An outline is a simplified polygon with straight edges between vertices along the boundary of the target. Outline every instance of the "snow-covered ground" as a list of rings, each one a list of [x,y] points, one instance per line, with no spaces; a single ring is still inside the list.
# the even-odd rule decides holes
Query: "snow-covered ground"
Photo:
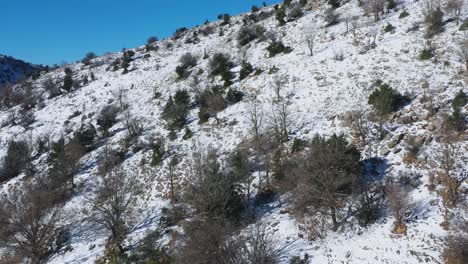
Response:
[[[347,111],[359,109],[371,111],[366,99],[372,91],[371,82],[381,79],[395,89],[414,98],[410,104],[400,111],[402,115],[417,117],[415,121],[408,124],[392,123],[392,135],[402,134],[435,137],[429,128],[432,120],[423,118],[427,114],[419,100],[423,94],[422,85],[426,80],[434,91],[437,103],[448,108],[448,103],[461,88],[468,93],[468,81],[462,74],[463,65],[457,56],[457,42],[463,35],[454,22],[446,23],[444,32],[434,37],[433,44],[436,49],[435,59],[421,61],[416,58],[425,45],[423,23],[417,31],[407,31],[422,20],[422,1],[403,1],[396,9],[385,14],[382,20],[374,22],[372,16],[365,16],[354,0],[337,9],[341,23],[327,28],[323,19],[324,7],[314,7],[299,19],[278,28],[274,16],[259,23],[269,30],[278,32],[284,43],[294,50],[290,53],[268,58],[266,49],[268,42],[254,42],[246,51],[246,57],[253,66],[265,70],[262,74],[234,82],[233,87],[245,93],[245,99],[219,113],[219,123],[214,120],[202,125],[198,124],[198,108],[190,111],[188,128],[193,132],[193,138],[182,140],[183,130],[178,133],[177,139],[168,143],[183,159],[176,169],[181,181],[187,173],[186,168],[193,150],[213,145],[226,154],[250,134],[246,107],[255,96],[260,100],[265,113],[271,111],[274,94],[271,84],[276,75],[287,75],[289,80],[283,92],[288,95],[292,115],[291,134],[298,138],[309,139],[317,133],[327,135],[339,132],[350,133],[341,118]],[[162,108],[169,97],[181,88],[193,92],[208,86],[208,59],[203,59],[204,53],[222,52],[228,54],[238,65],[240,60],[236,37],[243,20],[241,15],[232,18],[231,26],[223,28],[224,36],[218,36],[218,22],[214,23],[217,31],[208,37],[199,33],[200,43],[186,44],[184,38],[174,41],[167,39],[158,42],[160,49],[146,57],[144,47],[133,49],[136,53],[127,74],[106,69],[115,58],[120,58],[122,53],[107,54],[94,60],[95,67],[85,66],[81,63],[69,65],[78,80],[80,76],[94,74],[97,80],[72,92],[44,101],[43,108],[36,107],[34,114],[36,121],[29,130],[16,126],[6,125],[0,129],[0,157],[5,155],[7,141],[16,138],[35,138],[49,135],[53,141],[80,127],[83,122],[95,124],[97,113],[110,102],[115,101],[118,90],[124,90],[131,115],[142,119],[145,128],[143,138],[157,133],[166,137],[169,133],[161,116]],[[275,201],[260,219],[274,231],[283,249],[282,261],[286,264],[291,256],[309,254],[313,263],[442,263],[441,253],[447,233],[440,225],[443,221],[442,205],[437,194],[429,192],[427,186],[429,174],[428,169],[406,164],[401,160],[406,151],[395,151],[402,146],[393,147],[386,151],[388,140],[370,147],[369,153],[387,159],[389,171],[412,171],[421,174],[423,183],[412,194],[414,199],[422,208],[417,218],[409,224],[407,236],[398,236],[391,233],[392,220],[389,215],[366,229],[354,228],[338,233],[329,232],[325,238],[311,241],[302,236],[297,222],[289,213],[280,213],[288,204]],[[49,263],[91,263],[102,254],[107,235],[90,224],[82,221],[83,197],[93,191],[97,167],[84,165],[77,178],[80,192],[69,201],[65,209],[68,215],[67,222],[73,226],[72,251],[53,257]],[[168,158],[156,169],[139,165],[142,158],[150,159],[151,151],[140,151],[124,161],[126,170],[136,172],[145,185],[145,193],[140,209],[141,218],[149,222],[130,236],[132,240],[138,240],[146,230],[155,228],[163,206],[167,205],[168,177]],[[193,76],[200,68],[205,71],[199,76],[200,84],[194,85],[192,78],[178,81],[175,71],[179,58],[188,51],[198,57],[199,64],[191,71]],[[109,139],[109,145],[118,146],[125,134],[122,115],[111,131],[116,133]],[[303,34],[310,27],[316,28],[317,32],[314,56],[310,56]],[[345,18],[355,18],[359,25],[357,32],[358,45],[353,45],[353,36],[346,28]],[[63,68],[41,76],[33,85],[38,89],[46,78],[63,78]],[[421,155],[427,156],[429,160],[437,143],[433,141],[424,145]],[[85,156],[82,163],[92,165],[100,149]],[[365,51],[363,46],[371,41],[376,30],[376,48]],[[3,192],[21,179],[21,175],[0,187]],[[0,124],[8,122],[9,113],[3,110],[0,114]],[[396,31],[386,33],[382,30],[390,22]],[[402,10],[407,10],[410,16],[399,19]],[[338,52],[345,57],[340,61],[333,58]],[[269,70],[275,66],[280,70],[270,75]],[[69,118],[76,110],[82,113],[77,117]],[[155,91],[162,94],[156,99],[152,98]],[[167,48],[167,42],[173,42],[173,47]],[[462,17],[468,15],[466,7]]]

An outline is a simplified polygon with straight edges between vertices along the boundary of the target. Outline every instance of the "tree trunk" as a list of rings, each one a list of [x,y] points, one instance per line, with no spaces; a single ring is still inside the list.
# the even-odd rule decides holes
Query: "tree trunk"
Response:
[[[336,211],[335,207],[330,207],[330,211],[332,220],[332,225],[333,223],[332,229],[335,233],[336,232],[338,228],[338,225],[336,217]]]

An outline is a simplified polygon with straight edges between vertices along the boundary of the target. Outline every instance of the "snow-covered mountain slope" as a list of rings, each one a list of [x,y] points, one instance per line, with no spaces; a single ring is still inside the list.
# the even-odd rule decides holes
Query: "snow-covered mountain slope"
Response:
[[[24,78],[35,71],[41,69],[41,67],[19,60],[13,58],[8,56],[0,55],[0,87],[7,83],[14,84],[19,80]]]
[[[372,83],[379,79],[413,100],[391,117],[387,124],[389,135],[382,141],[372,141],[363,152],[364,158],[377,157],[385,159],[387,176],[395,177],[401,174],[421,175],[421,184],[410,193],[420,209],[416,218],[408,224],[408,234],[403,236],[392,234],[393,219],[388,213],[368,228],[354,226],[340,232],[327,232],[323,239],[308,240],[301,225],[287,210],[290,206],[287,193],[260,209],[260,218],[274,233],[281,247],[281,263],[287,263],[292,256],[309,254],[313,263],[443,263],[442,253],[446,237],[451,233],[441,226],[445,210],[439,195],[428,190],[430,176],[433,171],[430,165],[439,146],[437,130],[441,127],[443,113],[450,113],[450,102],[460,90],[468,92],[468,80],[464,72],[464,65],[457,54],[458,42],[464,37],[454,20],[445,24],[443,32],[433,37],[430,44],[435,50],[433,59],[418,60],[419,53],[428,47],[423,22],[423,1],[399,1],[396,8],[385,13],[377,23],[371,15],[364,15],[357,1],[350,1],[336,10],[340,15],[338,24],[329,27],[324,20],[326,4],[308,4],[303,16],[280,27],[274,16],[256,23],[280,37],[285,45],[292,48],[292,52],[279,54],[270,58],[266,49],[270,42],[254,40],[247,47],[239,48],[236,37],[247,14],[232,17],[229,25],[222,26],[217,22],[186,31],[180,39],[165,39],[152,44],[159,46],[158,50],[146,51],[144,46],[132,49],[135,53],[126,74],[120,69],[113,71],[111,63],[124,55],[121,51],[93,59],[89,65],[79,63],[68,65],[75,82],[86,77],[87,81],[71,92],[50,98],[44,86],[48,79],[61,86],[65,75],[63,68],[43,74],[32,83],[36,93],[45,99],[30,110],[36,120],[27,127],[11,124],[11,110],[0,111],[0,157],[6,156],[7,141],[14,139],[34,139],[48,136],[52,142],[63,136],[69,137],[84,124],[96,124],[99,111],[106,105],[119,103],[119,93],[130,114],[140,120],[144,128],[139,140],[143,142],[151,141],[153,134],[167,138],[167,157],[155,168],[144,162],[151,159],[152,151],[144,148],[128,155],[122,166],[135,178],[143,181],[145,186],[137,216],[148,224],[129,235],[128,244],[138,241],[147,230],[155,229],[163,207],[168,205],[169,180],[168,176],[170,156],[176,154],[182,159],[175,169],[182,186],[188,174],[192,152],[214,146],[223,158],[239,144],[251,137],[248,111],[252,101],[259,100],[267,124],[275,100],[274,81],[281,75],[287,79],[281,92],[288,99],[290,112],[289,134],[291,138],[310,140],[315,134],[328,135],[342,132],[351,140],[350,128],[344,122],[345,113],[355,110],[373,111],[367,102],[373,88]],[[110,130],[111,137],[100,142],[97,148],[81,159],[82,165],[76,180],[79,190],[65,206],[65,223],[71,227],[71,250],[51,257],[48,263],[92,263],[103,254],[108,234],[85,221],[86,196],[92,195],[97,179],[96,157],[105,145],[121,149],[127,135],[124,114],[120,114],[117,123]],[[196,94],[213,83],[222,84],[221,79],[209,77],[209,57],[218,52],[228,54],[235,64],[232,88],[245,94],[241,101],[226,108],[203,124],[199,124],[198,107],[190,110],[186,127],[194,134],[190,139],[184,139],[185,130],[177,131],[174,141],[168,139],[171,133],[161,115],[166,102],[179,90],[188,90],[193,101]],[[198,63],[191,71],[191,76],[180,81],[175,71],[181,57],[188,52],[198,58]],[[404,162],[407,147],[405,140],[415,138],[423,142],[419,156],[420,164]],[[441,115],[431,116],[421,99],[429,90],[438,104]],[[259,72],[239,81],[242,59],[247,59]],[[310,56],[304,35],[312,28],[315,32],[314,56]],[[10,187],[23,181],[23,174],[0,185],[2,192],[7,193]],[[214,32],[206,36],[197,33],[198,41],[193,41],[193,32],[212,27]],[[34,160],[40,170],[45,171],[46,153]],[[383,29],[390,23],[395,28],[387,32]],[[466,158],[467,140],[461,143]],[[461,17],[466,17],[468,13],[465,7]],[[410,15],[399,18],[404,10]],[[466,212],[455,211],[466,218]],[[12,109],[19,112],[20,105]],[[375,47],[370,48],[375,37]],[[254,172],[258,177],[263,172]],[[426,81],[430,88],[424,88]]]

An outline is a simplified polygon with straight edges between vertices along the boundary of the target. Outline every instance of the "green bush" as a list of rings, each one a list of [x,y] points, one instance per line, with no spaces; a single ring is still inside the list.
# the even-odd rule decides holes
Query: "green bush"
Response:
[[[268,53],[269,51],[269,57],[273,57],[281,53],[289,53],[293,50],[289,47],[284,45],[281,40],[275,40],[270,43],[270,44],[267,48]]]
[[[241,67],[242,67],[239,74],[239,79],[242,80],[244,79],[254,71],[254,69],[252,65],[248,62],[244,61],[241,63]]]
[[[109,136],[109,129],[116,124],[117,120],[117,116],[120,111],[120,110],[117,106],[113,105],[105,105],[101,110],[97,118],[97,122],[98,128],[104,136]]]
[[[392,34],[395,30],[395,28],[392,24],[388,23],[387,24],[384,29],[384,32],[387,33],[391,32]]]
[[[71,69],[67,68],[65,70],[65,75],[63,85],[63,89],[68,92],[69,92],[73,89],[74,85],[74,81],[72,76],[72,72]]]
[[[373,91],[370,95],[368,99],[368,103],[373,106],[378,115],[381,116],[385,115],[397,110],[402,102],[402,96],[388,85],[380,81],[376,82],[377,89]]]
[[[183,137],[184,140],[190,139],[193,135],[193,132],[187,127],[186,126],[185,131]]]
[[[254,25],[250,26],[245,26],[241,27],[237,36],[237,41],[240,46],[244,46],[254,40],[262,37],[266,31],[264,27],[260,25]]]
[[[2,161],[2,166],[0,172],[0,183],[8,180],[16,176],[24,170],[25,170],[30,161],[30,157],[31,149],[26,141],[9,141],[7,147],[6,154]]]
[[[171,131],[175,129],[179,130],[185,125],[187,121],[187,117],[190,107],[190,97],[187,91],[183,90],[178,90],[174,96],[174,98],[171,96],[168,100],[163,110],[162,114],[162,118],[168,122],[168,126]]]
[[[95,127],[91,124],[86,124],[88,125],[83,125],[74,133],[74,137],[81,145],[84,148],[88,151],[92,150],[93,146],[94,147],[96,136],[97,135]]]
[[[189,69],[190,69],[196,66],[197,64],[197,58],[190,53],[189,52],[185,54],[179,59],[179,63],[180,63],[176,68],[176,72],[178,76],[179,79],[183,79],[187,77],[190,73]]]
[[[409,13],[405,10],[404,10],[400,13],[399,18],[400,19],[402,19],[409,16]]]
[[[452,114],[447,117],[446,122],[448,128],[458,132],[464,132],[466,128],[465,119],[466,117],[464,113],[463,114],[459,108],[457,108],[453,110]]]
[[[460,26],[459,31],[464,31],[468,30],[468,19],[465,19]]]
[[[466,93],[463,92],[463,90],[460,90],[455,97],[452,102],[452,107],[454,110],[463,108],[466,104],[468,99]]]
[[[425,15],[425,21],[427,24],[426,38],[430,38],[442,32],[444,24],[443,23],[443,17],[444,15],[440,7],[436,7],[438,8],[428,11]]]
[[[234,74],[229,70],[234,66],[234,63],[230,61],[229,57],[226,55],[222,53],[215,53],[209,63],[210,73],[213,77],[218,75],[222,77],[225,86],[229,86],[231,83],[231,79],[234,78]]]
[[[431,59],[434,55],[434,51],[433,50],[429,48],[426,48],[422,50],[418,56],[418,59],[421,60],[427,60]]]
[[[276,14],[275,17],[279,24],[281,26],[285,24],[286,24],[286,19],[285,21],[286,16],[286,12],[285,12],[284,8],[280,8],[276,10]]]
[[[227,103],[231,104],[235,104],[239,102],[243,99],[244,94],[240,91],[230,88],[227,93],[226,98]]]
[[[219,19],[221,19],[222,20],[221,25],[221,26],[228,25],[230,22],[230,15],[228,14],[221,14],[223,15],[219,15],[218,18]]]

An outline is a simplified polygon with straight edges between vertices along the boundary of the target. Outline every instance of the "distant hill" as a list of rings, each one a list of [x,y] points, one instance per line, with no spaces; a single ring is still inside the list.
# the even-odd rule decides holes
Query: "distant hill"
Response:
[[[11,83],[12,84],[16,83],[33,72],[42,68],[42,66],[36,65],[19,60],[9,56],[0,55],[0,88],[7,83]]]

